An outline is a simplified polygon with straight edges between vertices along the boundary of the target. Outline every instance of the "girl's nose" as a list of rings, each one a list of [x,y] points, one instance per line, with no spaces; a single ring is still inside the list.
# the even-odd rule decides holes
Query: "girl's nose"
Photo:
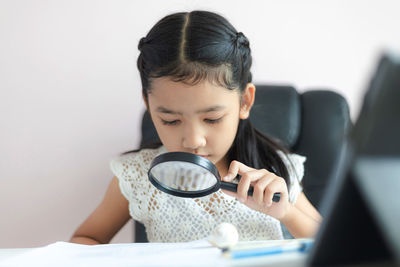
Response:
[[[183,147],[187,149],[195,150],[206,145],[206,138],[201,129],[197,129],[199,128],[194,126],[189,126],[187,127],[186,127],[183,135],[182,142]]]

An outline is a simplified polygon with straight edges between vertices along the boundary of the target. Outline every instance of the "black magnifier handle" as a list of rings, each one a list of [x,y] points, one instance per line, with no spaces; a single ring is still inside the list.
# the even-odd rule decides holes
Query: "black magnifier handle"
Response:
[[[237,189],[238,185],[234,183],[224,182],[221,181],[220,184],[221,189],[224,189],[233,192],[237,192]],[[281,196],[279,192],[278,193],[274,193],[273,199],[271,199],[275,202],[279,202]],[[250,186],[249,190],[248,191],[248,196],[252,196],[254,191],[254,187]]]

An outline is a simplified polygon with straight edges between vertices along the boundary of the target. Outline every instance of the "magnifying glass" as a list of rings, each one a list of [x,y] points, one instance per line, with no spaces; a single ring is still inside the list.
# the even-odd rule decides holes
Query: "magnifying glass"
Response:
[[[217,191],[221,188],[230,191],[237,192],[238,184],[221,181],[220,175],[216,167],[212,162],[205,158],[194,154],[183,152],[168,152],[155,157],[152,161],[148,172],[148,176],[150,181],[155,187],[164,192],[179,197],[193,198],[205,196],[213,193]],[[280,198],[280,193],[275,193],[273,197],[273,202],[279,202]],[[253,195],[254,189],[251,185],[248,191],[249,196]]]

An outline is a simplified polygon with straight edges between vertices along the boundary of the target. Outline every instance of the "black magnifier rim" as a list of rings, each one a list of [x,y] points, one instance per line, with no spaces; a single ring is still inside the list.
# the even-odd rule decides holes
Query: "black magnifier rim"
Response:
[[[151,163],[148,172],[148,176],[151,183],[158,189],[166,193],[176,196],[180,197],[193,198],[202,197],[210,194],[217,191],[220,187],[220,176],[218,171],[216,167],[212,162],[207,159],[197,155],[191,153],[183,152],[168,152],[161,154],[154,158]],[[163,185],[153,176],[151,172],[152,168],[161,163],[168,162],[172,161],[177,161],[191,163],[199,166],[205,169],[214,175],[217,181],[215,185],[209,188],[201,190],[195,191],[182,191]]]

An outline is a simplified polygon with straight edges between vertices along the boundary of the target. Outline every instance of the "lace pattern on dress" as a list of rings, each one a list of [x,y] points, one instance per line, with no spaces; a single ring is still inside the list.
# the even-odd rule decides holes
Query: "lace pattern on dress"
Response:
[[[143,223],[146,228],[148,238],[150,242],[186,242],[207,237],[217,225],[223,222],[229,222],[236,226],[241,240],[283,239],[280,222],[272,217],[249,208],[230,196],[225,194],[220,190],[210,195],[199,198],[183,198],[172,196],[156,189],[149,181],[147,177],[147,172],[152,159],[159,154],[167,152],[163,146],[157,149],[144,149],[136,153],[128,154],[112,160],[110,164],[112,171],[119,180],[121,192],[129,202],[129,210],[132,218]],[[302,178],[304,171],[303,167],[304,157],[295,154],[289,156],[292,164],[288,164],[290,159],[283,158],[288,167],[291,179],[289,197],[290,201],[294,203],[302,189],[299,182]]]

